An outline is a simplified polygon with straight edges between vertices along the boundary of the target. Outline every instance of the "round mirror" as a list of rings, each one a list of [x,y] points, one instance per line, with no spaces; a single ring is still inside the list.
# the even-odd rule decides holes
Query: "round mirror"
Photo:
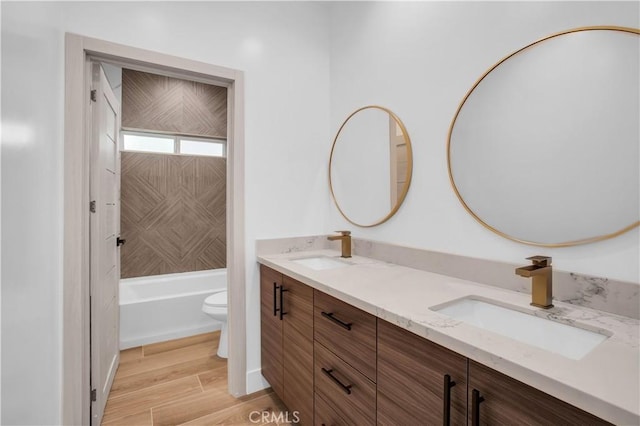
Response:
[[[464,98],[451,124],[448,143],[449,176],[454,189],[465,209],[484,226],[504,237],[527,244],[556,247],[588,243],[616,236],[640,225],[640,106],[640,44],[637,29],[614,27],[587,27],[558,33],[535,42],[507,56],[487,71],[474,85]]]
[[[365,106],[355,111],[347,118],[338,131],[334,140],[331,152],[329,168],[330,190],[339,212],[352,224],[363,227],[370,227],[383,223],[393,216],[403,202],[410,185],[412,170],[412,153],[410,140],[407,131],[400,119],[388,109],[378,106]]]

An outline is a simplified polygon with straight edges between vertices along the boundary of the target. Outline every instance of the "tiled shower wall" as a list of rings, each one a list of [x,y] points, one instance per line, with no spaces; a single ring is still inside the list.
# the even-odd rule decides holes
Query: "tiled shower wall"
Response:
[[[226,267],[226,158],[128,152],[122,152],[121,175],[121,237],[127,240],[121,251],[121,277],[125,278],[220,268]]]
[[[226,138],[227,132],[227,88],[127,69],[122,69],[122,127],[126,129],[147,130],[158,132],[165,132],[216,138]]]
[[[123,152],[121,167],[121,237],[127,240],[121,251],[121,277],[125,278],[221,268],[226,267],[226,159],[222,158],[128,152]],[[122,69],[122,128],[207,137],[226,138],[227,125],[227,88],[127,69]]]

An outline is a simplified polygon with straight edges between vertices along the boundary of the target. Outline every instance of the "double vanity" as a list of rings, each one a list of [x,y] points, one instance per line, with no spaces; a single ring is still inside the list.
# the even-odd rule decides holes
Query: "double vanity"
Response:
[[[637,284],[552,270],[551,257],[533,256],[529,265],[523,266],[360,240],[352,258],[349,231],[328,238],[342,241],[342,253],[331,250],[326,236],[257,242],[257,254],[261,269],[261,344],[262,374],[288,407],[304,424],[327,425],[541,424],[548,425],[640,424],[640,353],[638,348],[640,308]],[[447,168],[451,186],[462,207],[484,228],[514,242],[556,249],[613,239],[640,226],[638,218],[638,172],[637,43],[640,30],[626,27],[594,26],[566,30],[535,41],[501,59],[478,79],[462,100],[450,124],[447,141]],[[391,109],[369,104],[351,113],[339,128],[332,145],[329,162],[329,189],[337,211],[350,223],[363,229],[384,224],[399,210],[411,186],[414,154],[407,127]],[[388,225],[405,234],[423,226],[407,217]],[[637,254],[637,240],[628,239],[624,250]],[[451,239],[464,246],[466,234],[455,231]],[[441,211],[431,217],[445,219]]]
[[[531,295],[366,257],[340,258],[340,252],[325,249],[274,254],[258,253],[261,275],[262,373],[290,411],[298,411],[302,424],[330,425],[403,424],[639,424],[640,420],[638,320],[556,301],[553,308],[541,309],[530,305]]]

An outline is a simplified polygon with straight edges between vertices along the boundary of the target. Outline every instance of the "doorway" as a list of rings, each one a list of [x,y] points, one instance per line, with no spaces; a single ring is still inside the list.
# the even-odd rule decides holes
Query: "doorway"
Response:
[[[244,202],[244,125],[243,102],[244,92],[243,73],[240,71],[72,34],[66,34],[65,47],[65,158],[64,179],[65,197],[63,328],[63,423],[90,424],[91,376],[89,287],[90,277],[89,237],[90,219],[90,160],[89,149],[91,115],[87,112],[90,99],[91,60],[111,63],[131,69],[225,87],[228,91],[227,194],[227,260],[229,299],[229,355],[228,374],[229,392],[236,397],[246,394],[245,309]]]

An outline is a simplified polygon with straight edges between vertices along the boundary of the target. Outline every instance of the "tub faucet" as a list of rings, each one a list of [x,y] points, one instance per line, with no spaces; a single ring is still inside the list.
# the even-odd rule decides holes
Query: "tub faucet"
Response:
[[[335,231],[342,235],[329,236],[327,240],[333,241],[337,240],[341,240],[341,252],[342,250],[341,258],[351,258],[351,231]]]
[[[528,265],[516,268],[515,273],[521,277],[532,277],[532,300],[531,305],[542,308],[548,309],[553,307],[552,300],[552,274],[551,257],[543,256],[538,255],[526,258],[532,261],[532,265]]]

